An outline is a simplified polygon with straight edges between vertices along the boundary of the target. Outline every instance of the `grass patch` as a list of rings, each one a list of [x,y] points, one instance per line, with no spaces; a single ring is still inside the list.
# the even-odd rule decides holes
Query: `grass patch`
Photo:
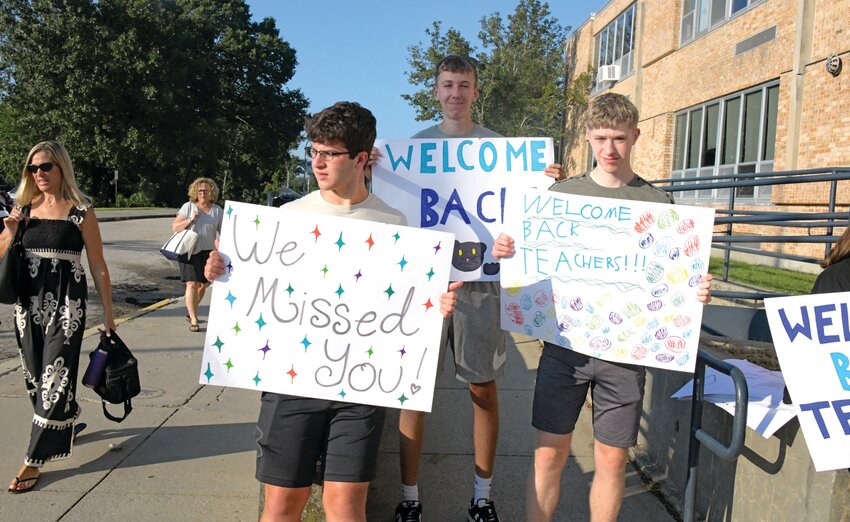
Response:
[[[735,260],[730,260],[729,271],[729,281],[735,283],[777,293],[792,295],[800,295],[809,294],[817,275],[804,273],[786,269],[750,264]],[[709,272],[716,278],[721,278],[723,274],[723,259],[719,257],[710,257]]]

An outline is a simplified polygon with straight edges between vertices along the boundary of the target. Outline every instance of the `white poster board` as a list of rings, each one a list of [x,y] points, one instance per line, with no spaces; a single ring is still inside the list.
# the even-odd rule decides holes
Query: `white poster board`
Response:
[[[426,411],[431,409],[442,325],[439,300],[447,288],[449,277],[451,234],[408,227],[226,201],[219,248],[228,263],[228,272],[213,284],[200,383],[275,392],[308,397]]]
[[[502,261],[502,329],[518,332],[604,360],[689,372],[694,371],[703,307],[695,298],[700,277],[708,272],[714,210],[707,208],[571,195],[548,191],[526,190],[507,205],[506,214],[509,234],[515,239],[516,255]]]
[[[746,378],[748,393],[747,414],[746,425],[767,439],[797,415],[794,405],[782,403],[785,384],[781,371],[771,371],[743,359],[725,359],[726,362],[739,368]],[[734,383],[731,377],[711,367],[707,367],[703,383],[704,400],[713,403],[731,415],[735,415],[735,406],[736,396]],[[671,398],[690,399],[693,394],[693,379],[673,394]]]
[[[850,467],[850,293],[832,293],[790,297],[765,299],[765,307],[776,352],[792,400],[797,408],[799,421],[816,470],[825,471]]]
[[[519,189],[531,187],[548,188],[554,181],[542,172],[554,161],[552,138],[470,138],[466,139],[434,139],[378,140],[375,145],[380,152],[379,160],[373,168],[372,189],[374,193],[406,214],[409,224],[421,228],[454,232],[457,243],[453,251],[451,280],[499,280],[499,262],[491,255],[494,238],[503,230],[505,202],[517,197]]]

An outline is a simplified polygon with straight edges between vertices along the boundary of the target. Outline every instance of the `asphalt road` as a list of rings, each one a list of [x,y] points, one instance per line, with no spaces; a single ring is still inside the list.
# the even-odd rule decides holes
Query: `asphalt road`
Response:
[[[171,234],[170,225],[173,218],[150,218],[103,222],[99,223],[104,244],[104,253],[109,269],[112,282],[114,316],[118,318],[163,299],[182,296],[185,286],[180,282],[177,264],[166,260],[159,252],[159,247]],[[0,305],[0,361],[19,356],[13,328],[13,305]],[[92,279],[88,277],[89,290],[87,328],[102,324],[102,306]],[[83,258],[88,275],[87,259],[84,251]]]

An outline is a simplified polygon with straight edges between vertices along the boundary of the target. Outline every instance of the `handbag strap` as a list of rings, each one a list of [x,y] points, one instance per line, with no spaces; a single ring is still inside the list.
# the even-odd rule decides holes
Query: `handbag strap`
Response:
[[[21,242],[23,234],[25,231],[27,225],[26,220],[22,220],[19,224],[12,242],[10,246],[18,244]],[[26,205],[20,209],[26,219],[30,216],[30,206]]]
[[[190,221],[189,225],[187,226],[185,230],[187,230],[194,227],[199,211],[196,204],[190,202],[190,214],[191,216],[191,211],[194,209],[196,217]]]
[[[120,418],[112,415],[108,412],[106,407],[107,401],[102,400],[102,407],[104,415],[106,418],[114,422],[119,423],[126,419],[132,410],[132,406],[130,398],[124,402],[124,415]]]

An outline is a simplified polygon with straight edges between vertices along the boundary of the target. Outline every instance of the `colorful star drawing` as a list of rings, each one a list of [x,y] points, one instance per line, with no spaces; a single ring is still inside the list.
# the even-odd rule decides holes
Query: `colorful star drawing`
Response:
[[[266,355],[271,349],[268,345],[268,339],[266,343],[262,348],[258,349],[258,351],[263,351],[263,358],[264,360]]]
[[[291,378],[291,383],[294,383],[294,378],[298,375],[294,370],[294,365],[291,365],[291,369],[287,372],[286,372]]]
[[[208,363],[206,371],[204,373],[208,380],[208,384],[210,381],[212,376],[214,375],[211,369],[210,363]]]
[[[222,342],[218,336],[216,337],[216,341],[211,344],[217,348],[219,353],[221,353],[221,349],[222,347],[225,343]]]
[[[367,243],[369,245],[368,250],[371,250],[372,246],[375,244],[371,234],[370,232],[369,238],[364,242]]]
[[[263,327],[267,324],[264,320],[261,313],[258,319],[258,320],[255,321],[256,325],[257,323],[260,331],[261,331]]]
[[[229,301],[231,308],[233,307],[233,304],[236,299],[236,297],[229,291],[228,290],[228,294],[225,299],[225,300]]]
[[[232,206],[228,206],[228,208],[226,212],[228,216],[228,218],[230,218],[233,211],[233,210]]]
[[[241,330],[241,329],[238,324],[238,322],[237,322],[234,327],[231,328],[235,331],[235,335],[239,335],[238,334]]]
[[[402,358],[406,353],[407,353],[404,346],[401,349],[397,350],[401,355]]]
[[[400,235],[397,231],[392,237],[394,238],[396,243],[400,239]]]
[[[403,405],[406,400],[410,400],[403,394],[396,400],[399,400],[401,405]]]
[[[337,251],[341,251],[341,248],[346,244],[343,240],[342,237],[342,233],[341,231],[338,239],[335,243],[338,247],[339,250]]]
[[[355,274],[354,275],[356,281],[359,281],[360,277],[362,277],[362,272],[361,270],[357,270],[359,271]]]
[[[428,277],[429,282],[435,273],[432,266],[432,268],[426,274]]]
[[[326,276],[329,271],[329,270],[326,264],[322,269],[319,270],[323,272],[323,276],[326,277]]]
[[[432,307],[434,306],[429,298],[426,303],[423,304],[424,307],[425,305],[425,310],[427,311]]]
[[[291,283],[289,283],[287,288],[284,290],[288,292],[290,298],[295,289],[291,286]]]
[[[338,395],[340,396],[340,398],[344,399],[347,394],[346,393],[344,390],[341,390]]]
[[[387,293],[388,297],[388,299],[392,297],[392,296],[395,292],[392,288],[391,284],[384,292]]]
[[[253,221],[255,224],[256,229],[258,229],[260,222],[260,221],[258,214],[255,218],[255,220]]]
[[[400,262],[396,264],[400,265],[402,272],[408,262],[406,260],[404,256],[403,256]]]
[[[343,289],[341,283],[338,288],[335,292],[338,296],[340,299],[345,290]]]
[[[255,382],[255,386],[258,386],[260,381],[262,380],[259,376],[259,372],[257,372],[254,378],[251,379]]]
[[[229,274],[232,273],[234,268],[231,262],[228,262],[227,266],[226,264],[226,269]]]
[[[369,355],[370,359],[374,352],[371,346],[370,347],[366,352]]]
[[[435,255],[438,253],[441,248],[441,242],[437,242],[439,243],[437,245],[433,247],[435,251]]]
[[[301,342],[300,342],[304,347],[305,352],[306,352],[308,347],[312,344],[307,338],[306,334]]]
[[[318,226],[317,224],[312,232],[315,238],[315,242],[317,242],[319,237],[321,235],[321,231],[320,233]]]
[[[227,368],[228,373],[234,366],[231,359],[229,358],[225,365]]]

